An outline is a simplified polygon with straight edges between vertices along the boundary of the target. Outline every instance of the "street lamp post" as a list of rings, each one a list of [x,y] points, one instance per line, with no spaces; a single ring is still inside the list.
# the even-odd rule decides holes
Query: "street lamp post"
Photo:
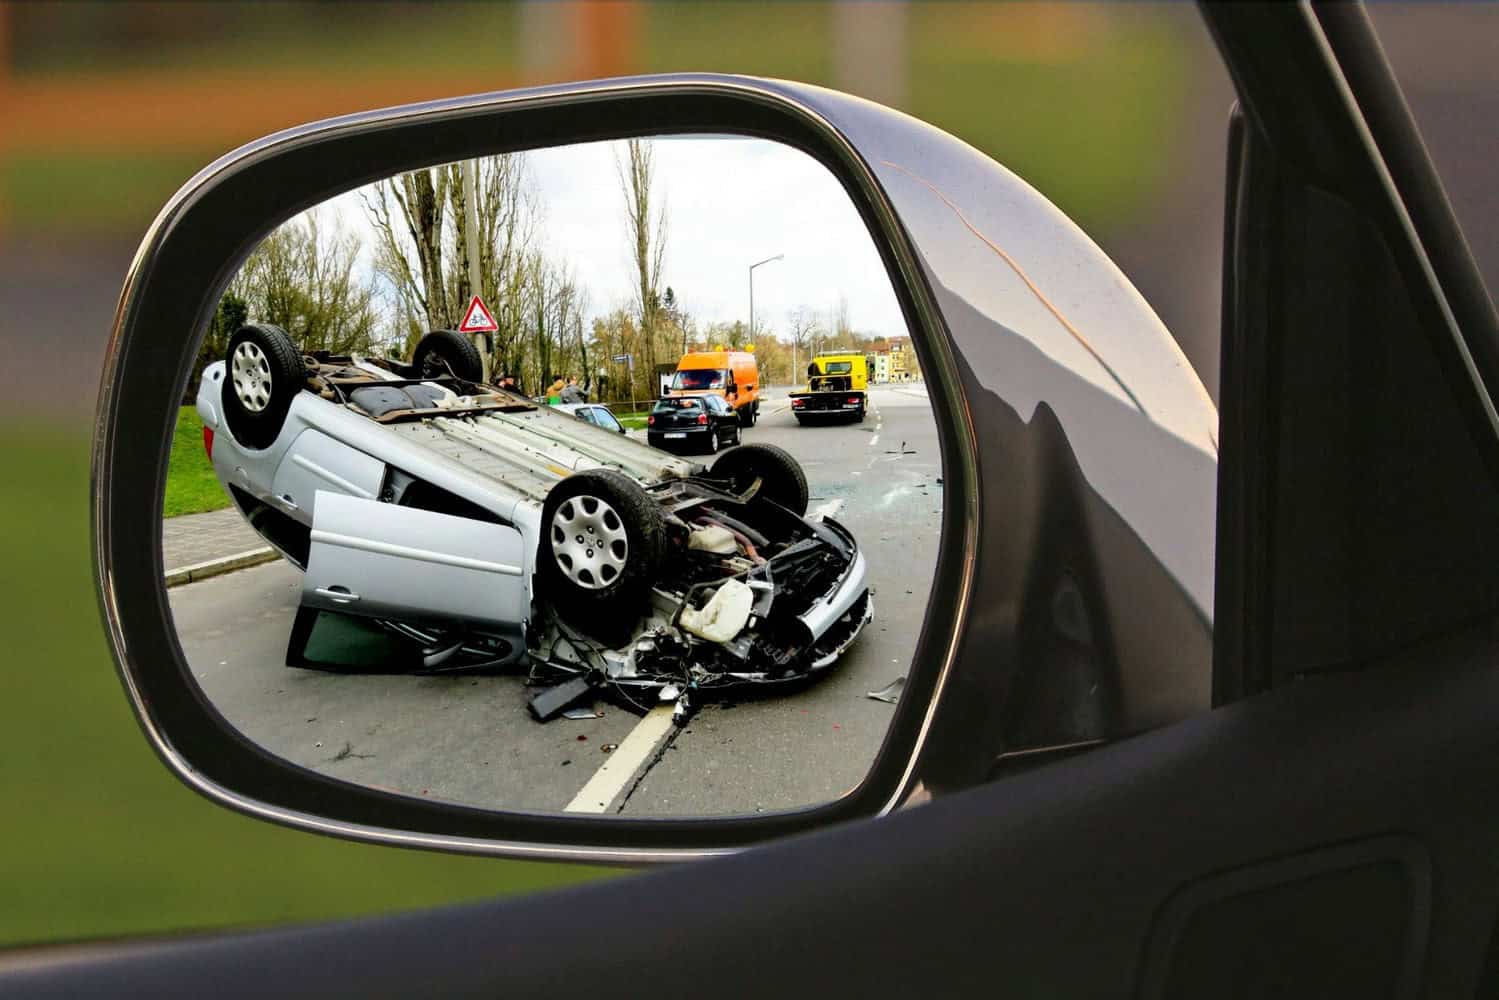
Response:
[[[752,343],[755,338],[754,307],[754,270],[764,264],[783,259],[784,254],[778,254],[759,261],[749,266],[749,333]]]

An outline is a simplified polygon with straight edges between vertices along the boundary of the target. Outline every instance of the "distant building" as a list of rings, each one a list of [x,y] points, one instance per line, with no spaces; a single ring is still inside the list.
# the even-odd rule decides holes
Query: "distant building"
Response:
[[[907,337],[890,337],[889,341],[888,362],[888,382],[904,382],[920,379],[921,375],[918,359]]]
[[[890,379],[891,368],[890,363],[890,355],[886,352],[878,352],[873,355],[873,380],[877,383],[889,383]]]

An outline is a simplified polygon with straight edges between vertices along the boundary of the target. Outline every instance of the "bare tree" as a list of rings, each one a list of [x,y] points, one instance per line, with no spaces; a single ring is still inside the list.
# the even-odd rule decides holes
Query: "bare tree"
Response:
[[[375,344],[379,317],[372,277],[359,274],[356,266],[361,246],[356,237],[341,230],[336,221],[329,228],[314,210],[278,228],[256,248],[232,283],[228,293],[244,303],[247,319],[282,326],[303,351],[323,350],[338,354],[368,351]]]
[[[831,323],[832,333],[837,347],[842,348],[854,346],[854,333],[850,320],[848,301],[846,296],[840,295],[838,302],[834,310]]]
[[[821,331],[821,324],[817,313],[803,305],[788,313],[788,325],[792,351],[792,357],[789,364],[791,382],[795,383],[800,376],[799,367],[810,360],[814,352],[814,344]]]
[[[444,328],[456,323],[450,306],[442,251],[448,195],[449,174],[444,167],[419,170],[375,183],[360,196],[379,236],[375,265],[393,285],[408,309],[423,317],[429,329]]]
[[[800,356],[807,356],[814,339],[820,332],[820,321],[816,313],[802,305],[788,314],[788,325],[791,344]]]
[[[653,209],[653,146],[649,140],[631,139],[626,142],[624,157],[616,160],[625,206],[626,234],[637,279],[634,291],[642,362],[636,370],[653,374],[656,364],[656,342],[662,305],[661,292],[661,274],[667,235],[667,215],[663,197],[660,209]]]
[[[472,289],[466,265],[468,235],[460,164],[448,165],[450,208],[453,221],[451,241],[447,247],[449,298],[460,311],[465,309],[472,295],[479,293],[490,307],[500,328],[496,336],[495,359],[506,363],[510,347],[521,331],[529,283],[532,279],[535,235],[541,219],[539,207],[526,175],[526,162],[522,153],[484,158],[478,162],[476,182],[480,289]]]
[[[476,214],[478,233],[469,234],[461,163],[420,170],[373,184],[360,195],[377,236],[376,267],[393,288],[401,306],[396,311],[402,324],[417,316],[427,329],[452,328],[459,324],[472,294],[481,294],[501,329],[496,338],[495,358],[506,367],[519,362],[516,339],[526,326],[530,278],[529,263],[540,213],[527,177],[523,153],[485,157],[476,164]],[[466,263],[470,239],[478,245],[481,288],[473,289]]]

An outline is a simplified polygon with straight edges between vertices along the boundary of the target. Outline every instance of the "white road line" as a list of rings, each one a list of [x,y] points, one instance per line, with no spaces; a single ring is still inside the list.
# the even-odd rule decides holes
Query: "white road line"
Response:
[[[611,754],[566,807],[565,812],[584,813],[603,813],[643,764],[647,762],[673,727],[673,704],[661,704],[649,711]]]
[[[819,519],[836,515],[842,509],[844,502],[844,498],[837,498],[823,503],[814,510],[810,512],[811,516]]]
[[[868,446],[872,447],[876,446],[879,440],[880,435],[877,431],[871,438],[868,442]]]

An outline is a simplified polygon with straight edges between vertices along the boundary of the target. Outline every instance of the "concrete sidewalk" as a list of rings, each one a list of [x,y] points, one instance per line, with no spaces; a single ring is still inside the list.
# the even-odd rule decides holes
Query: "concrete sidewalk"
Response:
[[[218,511],[174,517],[164,520],[162,547],[167,586],[174,586],[274,559],[277,555],[248,524],[236,508],[230,507]]]

